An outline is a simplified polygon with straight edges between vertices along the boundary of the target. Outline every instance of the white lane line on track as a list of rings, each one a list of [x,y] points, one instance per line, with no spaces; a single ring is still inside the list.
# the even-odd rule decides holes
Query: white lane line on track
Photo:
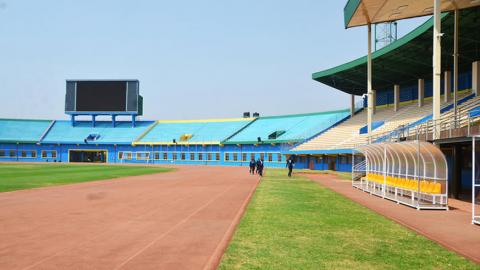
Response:
[[[234,185],[231,185],[231,186],[227,188],[219,194],[214,197],[196,210],[190,214],[182,220],[173,226],[168,230],[160,235],[145,246],[133,254],[120,264],[116,267],[113,269],[117,270],[120,269],[136,257],[152,246],[161,239],[173,231],[177,228],[185,223],[192,217],[208,206],[216,200],[234,187]]]
[[[81,246],[91,241],[93,241],[101,237],[112,230],[107,230],[87,240],[81,242],[70,247],[64,248],[58,251],[51,255],[46,257],[43,259],[25,267],[21,270],[28,270],[33,268],[53,258],[70,250]],[[117,183],[118,179],[114,179],[111,183],[110,180],[102,181],[87,183],[76,183],[79,184],[91,184],[91,183],[95,184],[94,188],[95,187],[103,185],[108,185],[113,183]],[[127,225],[144,216],[152,214],[160,210],[158,208],[153,210],[139,215],[128,221],[125,225]],[[165,186],[170,187],[185,183],[181,178],[179,183],[169,183]],[[172,201],[168,204],[172,204],[187,198],[178,198]],[[139,195],[148,193],[148,191],[139,193]],[[178,172],[183,172],[179,170]],[[52,187],[55,188],[56,186]],[[76,184],[71,184],[74,185]]]
[[[238,209],[237,213],[230,224],[222,238],[218,243],[214,251],[202,269],[204,270],[215,269],[217,268],[221,258],[225,250],[228,246],[231,237],[232,237],[236,227],[239,223],[242,217],[245,212],[248,205],[260,182],[260,179],[258,179],[256,184],[251,188],[246,198]],[[220,256],[220,258],[216,257]]]
[[[87,243],[95,240],[112,231],[113,230],[105,230],[105,231],[89,239],[72,246],[73,247],[63,249],[35,263],[25,267],[26,268],[22,268],[22,270],[28,270],[33,268],[61,254],[71,250],[75,248],[77,248]],[[138,219],[143,217],[154,213],[159,211],[159,209],[158,208],[153,210],[137,216],[125,223],[125,225],[131,224],[133,222]],[[169,204],[173,204],[177,202],[188,198],[178,198],[174,200]]]

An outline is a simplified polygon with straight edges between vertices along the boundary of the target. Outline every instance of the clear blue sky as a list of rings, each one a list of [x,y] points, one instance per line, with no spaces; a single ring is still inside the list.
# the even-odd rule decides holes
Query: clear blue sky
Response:
[[[347,95],[312,80],[311,73],[334,66],[364,55],[366,51],[366,27],[345,30],[343,26],[343,7],[346,1],[332,0],[327,1],[311,0],[284,1],[258,0],[227,1],[223,0],[183,1],[59,0],[0,0],[0,118],[64,118],[65,79],[140,79],[140,92],[144,98],[144,119],[184,119],[230,117],[239,117],[245,111],[257,111],[264,115],[312,112],[346,108],[350,99]],[[399,33],[404,34],[425,19],[399,22]]]

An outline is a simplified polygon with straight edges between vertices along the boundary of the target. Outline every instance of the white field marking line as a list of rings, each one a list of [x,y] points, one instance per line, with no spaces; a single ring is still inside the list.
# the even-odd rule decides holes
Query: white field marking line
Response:
[[[160,235],[145,246],[129,257],[124,261],[114,268],[116,270],[120,269],[124,266],[129,262],[149,248],[153,245],[158,241],[167,235],[186,222],[192,217],[208,206],[213,202],[219,198],[221,196],[234,187],[233,183],[231,186],[227,188],[222,192],[217,195],[211,199],[206,203],[190,214],[182,220],[173,226],[168,230]]]
[[[27,270],[39,265],[63,253],[87,243],[88,242],[93,241],[101,237],[107,233],[112,231],[110,230],[105,230],[105,231],[87,240],[81,242],[69,248],[65,248],[31,265],[27,266],[21,269],[23,270]],[[149,215],[159,211],[159,209],[155,209],[153,210],[137,216],[125,223],[125,225],[131,224],[134,221],[147,215]],[[170,202],[170,204],[171,204],[175,203],[181,200],[187,198],[178,198]]]
[[[215,269],[213,264],[216,257],[222,248],[226,249],[228,246],[229,240],[228,238],[232,237],[235,230],[236,225],[240,222],[240,220],[245,212],[247,207],[253,196],[261,180],[259,178],[249,192],[246,199],[242,203],[242,204],[239,208],[237,213],[230,224],[222,238],[218,243],[212,255],[206,263],[203,268],[203,270],[210,269]],[[221,245],[226,241],[226,247]],[[223,253],[219,259],[218,263],[220,263]],[[214,265],[217,267],[219,265]]]

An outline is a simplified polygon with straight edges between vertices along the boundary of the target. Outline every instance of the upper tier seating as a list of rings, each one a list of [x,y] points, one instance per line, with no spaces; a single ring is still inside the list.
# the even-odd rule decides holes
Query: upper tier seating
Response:
[[[368,134],[360,134],[359,131],[367,122],[367,110],[365,109],[353,117],[342,123],[328,130],[322,134],[296,147],[291,151],[322,150],[347,149],[355,148],[355,146],[367,143],[368,138]],[[372,135],[379,135],[393,130],[401,126],[416,122],[430,115],[432,111],[432,99],[425,99],[424,106],[418,107],[417,101],[401,105],[399,110],[395,112],[393,106],[378,108],[373,116],[373,121],[384,121],[385,124],[372,131]],[[471,100],[459,105],[459,108],[471,103]],[[468,93],[460,93],[459,99],[468,95]],[[451,102],[442,104],[446,106],[452,103]],[[444,113],[451,113],[451,110]]]
[[[24,120],[16,119],[18,120],[8,119],[0,119],[0,142],[15,142],[34,143],[38,142],[43,134],[48,128],[52,122],[51,120]]]
[[[144,132],[148,127],[155,122],[149,121],[140,121],[136,122],[136,126],[133,128],[131,122],[117,122],[115,127],[113,127],[111,122],[98,121],[94,128],[91,121],[77,121],[74,127],[71,125],[70,121],[56,121],[55,123],[42,141],[42,143],[85,144],[83,143],[102,144],[129,144]],[[92,142],[86,141],[86,138],[92,134],[98,135],[98,139]]]
[[[335,111],[318,113],[280,116],[261,117],[226,141],[227,144],[245,144],[256,143],[258,142],[257,138],[260,137],[263,142],[269,143],[292,142],[296,142],[304,140],[317,134],[336,123],[346,118],[349,114],[349,110],[343,110],[339,111]]]
[[[230,136],[250,123],[253,120],[250,118],[241,118],[237,119],[222,119],[198,120],[158,121],[151,130],[137,141],[133,144],[172,144],[174,139],[177,144],[189,144],[193,143],[202,144],[217,144],[228,138]]]

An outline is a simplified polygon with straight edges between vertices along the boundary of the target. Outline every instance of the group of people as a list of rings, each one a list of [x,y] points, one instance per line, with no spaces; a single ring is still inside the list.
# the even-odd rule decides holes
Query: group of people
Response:
[[[254,175],[255,173],[261,176],[263,176],[264,162],[264,160],[260,158],[256,161],[255,160],[253,157],[250,161],[249,166],[250,170],[250,174]],[[288,177],[291,177],[292,175],[293,170],[295,162],[294,160],[295,160],[293,156],[291,156],[287,159],[286,166],[288,169]]]
[[[264,160],[259,158],[256,162],[254,158],[253,157],[250,161],[249,165],[250,169],[250,174],[255,174],[255,173],[261,176],[263,176],[264,162]]]

